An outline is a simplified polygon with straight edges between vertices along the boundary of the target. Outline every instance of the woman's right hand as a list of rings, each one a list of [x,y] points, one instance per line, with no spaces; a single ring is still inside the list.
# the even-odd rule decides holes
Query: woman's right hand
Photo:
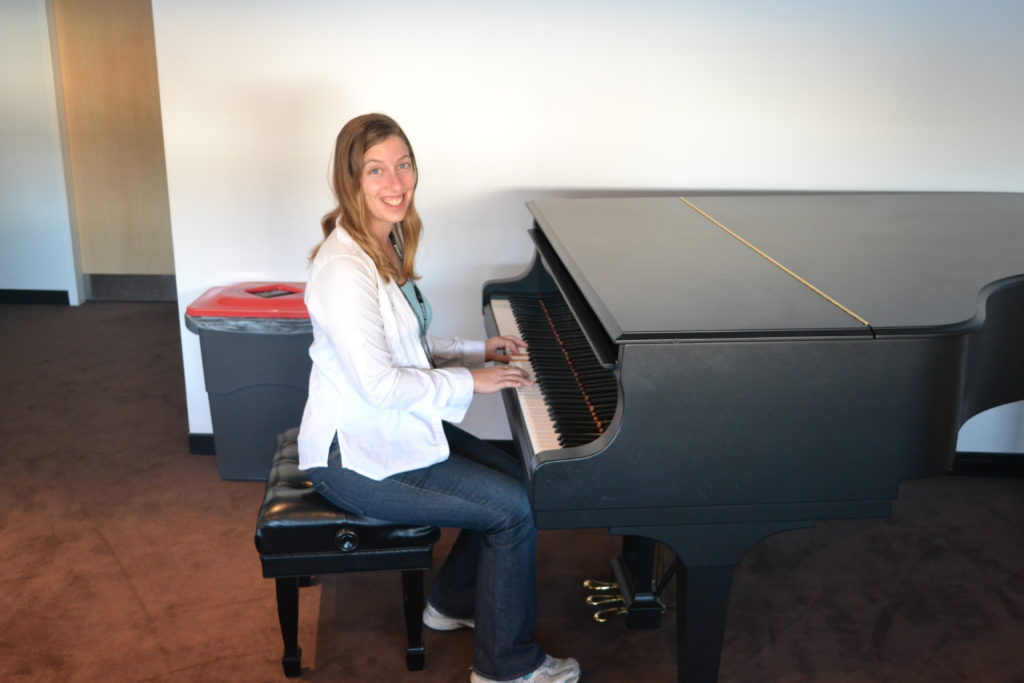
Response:
[[[474,384],[474,393],[483,394],[495,393],[501,389],[533,385],[526,371],[516,366],[503,364],[471,370]]]

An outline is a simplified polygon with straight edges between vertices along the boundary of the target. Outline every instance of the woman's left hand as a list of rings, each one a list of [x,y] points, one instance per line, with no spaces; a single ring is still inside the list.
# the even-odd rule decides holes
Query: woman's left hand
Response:
[[[527,351],[527,344],[520,338],[510,335],[498,336],[487,339],[485,343],[485,357],[486,361],[508,362],[511,360],[517,360],[516,356],[524,356]],[[518,358],[519,361],[524,358]]]

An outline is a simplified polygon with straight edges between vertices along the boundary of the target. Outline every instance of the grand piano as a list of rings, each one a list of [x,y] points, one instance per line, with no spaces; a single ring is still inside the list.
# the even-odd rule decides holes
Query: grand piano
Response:
[[[484,319],[488,334],[519,334],[531,344],[526,369],[538,379],[534,388],[502,392],[514,439],[527,473],[538,528],[605,528],[623,537],[623,553],[612,563],[626,616],[636,628],[655,625],[662,608],[652,558],[655,542],[675,553],[680,681],[691,683],[717,680],[733,568],[750,546],[769,535],[833,519],[888,517],[900,481],[948,472],[953,462],[958,429],[968,418],[988,408],[1024,398],[1024,195],[983,193],[778,193],[627,198],[548,199],[530,202],[536,258],[523,276],[484,285]]]

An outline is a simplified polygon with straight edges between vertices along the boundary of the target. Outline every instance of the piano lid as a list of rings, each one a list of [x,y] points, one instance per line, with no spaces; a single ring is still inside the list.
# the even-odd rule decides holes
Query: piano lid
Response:
[[[994,281],[1024,273],[1024,195],[1000,194],[844,194],[697,195],[685,198],[549,199],[528,203],[537,223],[614,342],[729,338],[855,336],[934,329],[949,330],[976,324],[979,291]]]
[[[742,338],[872,334],[866,326],[742,244],[675,197],[650,198],[564,199],[537,200],[528,204],[540,228],[614,342],[672,339]]]
[[[690,198],[692,202],[867,318],[877,335],[968,330],[980,324],[984,311],[978,295],[990,284],[1024,274],[1024,194],[994,193],[894,193],[890,194],[843,194],[716,196]]]

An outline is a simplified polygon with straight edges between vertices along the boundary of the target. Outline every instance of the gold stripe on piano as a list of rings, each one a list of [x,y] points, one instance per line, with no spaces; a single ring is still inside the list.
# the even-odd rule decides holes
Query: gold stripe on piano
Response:
[[[865,326],[870,326],[869,322],[824,292],[796,273],[738,234],[695,205],[685,197],[678,197],[681,201],[715,225],[777,267],[829,302]]]

